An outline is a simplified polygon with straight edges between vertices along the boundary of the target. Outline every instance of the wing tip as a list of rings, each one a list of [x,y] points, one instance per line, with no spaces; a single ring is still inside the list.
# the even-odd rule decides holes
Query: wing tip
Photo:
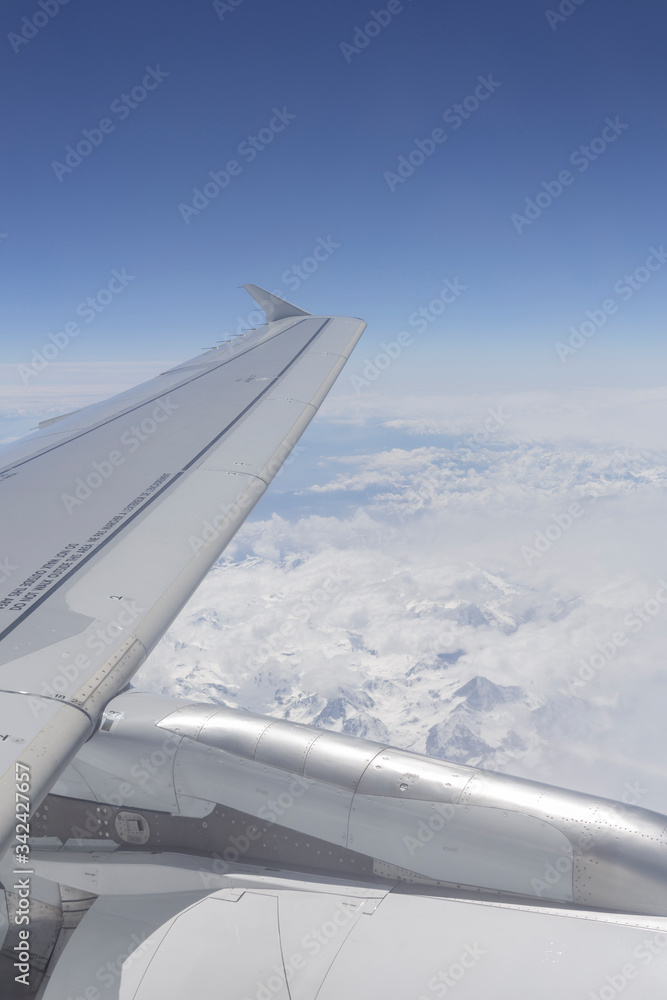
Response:
[[[255,284],[250,283],[243,286],[254,299],[265,313],[267,322],[293,317],[313,315]]]

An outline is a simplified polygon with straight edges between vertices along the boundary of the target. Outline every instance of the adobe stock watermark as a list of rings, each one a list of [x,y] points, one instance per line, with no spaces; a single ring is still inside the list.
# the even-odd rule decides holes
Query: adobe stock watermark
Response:
[[[7,37],[10,45],[15,53],[19,53],[23,47],[29,43],[60,12],[60,8],[68,4],[71,0],[38,0],[37,7],[33,14],[22,18],[20,32],[10,32]]]
[[[302,951],[286,952],[282,962],[274,964],[268,975],[256,980],[252,992],[244,995],[240,1000],[269,1000],[276,995],[287,996],[289,985],[295,974],[304,970],[309,961],[329,946],[332,940],[357,917],[364,904],[363,900],[348,901],[340,899],[336,904],[329,918],[303,936],[299,943]]]
[[[213,8],[220,21],[224,21],[226,15],[234,12],[234,10],[243,4],[246,0],[213,0]]]
[[[415,828],[415,837],[408,834],[403,836],[403,842],[411,858],[414,858],[419,850],[423,849],[425,845],[431,842],[437,834],[444,829],[446,825],[456,817],[456,809],[454,805],[449,803],[437,803],[428,819],[420,818],[417,822]]]
[[[596,643],[596,651],[586,658],[580,657],[577,672],[568,676],[566,681],[569,693],[576,694],[598,676],[607,665],[614,660],[619,650],[626,646],[630,637],[639,633],[662,612],[667,604],[667,582],[660,579],[655,593],[640,605],[633,607],[626,615],[623,622],[629,631],[617,630],[601,642]]]
[[[84,128],[81,133],[82,138],[77,141],[75,145],[68,145],[65,150],[64,163],[57,160],[52,161],[51,166],[59,182],[63,181],[65,176],[72,173],[95,149],[100,147],[107,136],[115,132],[117,126],[112,117],[104,116],[93,129]],[[129,93],[123,93],[110,104],[110,113],[119,121],[125,121],[135,109],[146,100],[148,94],[156,89],[170,74],[161,70],[159,64],[155,67],[145,66],[146,73],[140,82],[131,88]]]
[[[542,558],[563,535],[570,530],[575,522],[581,519],[587,510],[604,496],[627,493],[633,490],[632,483],[622,478],[627,472],[627,456],[617,449],[612,456],[614,460],[610,467],[613,478],[600,477],[597,483],[588,486],[579,501],[571,502],[565,510],[551,516],[550,523],[542,530],[536,531],[532,547],[525,545],[521,546],[521,552],[528,567],[537,559]],[[587,506],[581,506],[585,502]]]
[[[556,30],[559,24],[566,22],[586,0],[561,0],[557,10],[549,9],[545,11],[545,17],[552,31]]]
[[[495,434],[504,427],[505,423],[510,419],[510,415],[503,411],[503,405],[501,402],[496,408],[488,407],[486,411],[487,415],[480,426],[462,442],[456,446],[455,452],[465,452],[476,451],[489,442],[491,436]],[[469,437],[471,437],[473,443],[470,442]]]
[[[562,169],[554,180],[541,182],[541,188],[533,198],[526,197],[522,214],[517,212],[510,214],[510,220],[518,234],[522,233],[526,227],[531,226],[574,182],[577,177],[568,169]],[[614,119],[606,118],[600,135],[592,139],[587,145],[583,144],[570,154],[569,162],[580,173],[585,172],[618,138],[630,125],[622,122],[618,115]]]
[[[68,514],[70,514],[93,496],[95,492],[114,475],[116,469],[125,464],[127,456],[135,453],[180,406],[166,396],[158,400],[150,414],[121,434],[118,448],[113,449],[102,459],[93,461],[89,470],[76,478],[69,493],[65,492],[61,494],[61,500]]]
[[[291,293],[298,290],[303,283],[319,268],[322,263],[328,260],[341,245],[332,238],[331,234],[326,237],[318,237],[310,254],[303,258],[298,264],[293,264],[281,274],[281,281],[287,286]],[[235,335],[238,336],[265,323],[265,316],[263,310],[255,309],[249,313],[247,317],[237,316],[237,323]],[[286,295],[282,288],[272,289],[272,294],[285,299]]]
[[[0,584],[7,582],[18,567],[12,563],[8,557],[6,557],[0,561]]]
[[[403,495],[403,502],[392,503],[391,511],[403,523],[408,515],[422,508],[427,503],[444,495],[451,484],[448,470],[430,469],[423,478],[414,492],[406,491]],[[492,436],[502,429],[510,416],[504,412],[501,403],[497,408],[488,407],[487,415],[478,429],[457,445],[454,450],[455,458],[466,459],[469,453],[481,450],[490,441]]]
[[[534,877],[529,881],[536,896],[541,898],[553,896],[553,889],[565,878],[571,881],[573,865],[578,858],[615,836],[615,827],[597,827],[594,834],[589,824],[584,824],[573,836],[573,842],[555,859],[545,864],[540,878]],[[635,806],[648,794],[649,790],[636,781],[626,782],[620,801],[624,805]],[[617,812],[624,813],[622,807]]]
[[[340,42],[339,47],[346,62],[350,63],[355,55],[360,55],[381,32],[392,22],[393,18],[404,11],[405,7],[401,0],[389,0],[385,8],[378,10],[370,10],[369,19],[363,26],[355,25],[354,35],[351,43],[347,42]]]
[[[434,996],[440,998],[447,996],[479,962],[486,954],[485,950],[480,947],[478,943],[474,942],[465,946],[455,961],[451,962],[446,968],[438,971],[436,975],[430,978],[427,984],[428,994],[421,994],[416,1000],[431,1000]]]
[[[119,603],[119,609],[115,618],[88,635],[85,641],[85,646],[89,652],[82,652],[66,655],[61,663],[55,665],[55,672],[49,681],[43,680],[38,696],[29,697],[28,702],[35,717],[49,705],[44,699],[64,700],[67,692],[82,674],[87,674],[94,666],[92,656],[110,652],[118,645],[119,640],[127,637],[129,628],[147,612],[133,600],[122,598]]]
[[[105,790],[104,805],[120,808],[133,805],[132,800],[139,790],[157,775],[166,766],[171,768],[180,743],[180,738],[173,739],[165,738],[160,749],[152,751],[149,756],[142,757],[129,769],[134,782],[119,780],[114,792]],[[91,808],[87,807],[82,819],[83,825],[75,824],[70,827],[71,838],[79,847],[83,846],[98,834],[103,826],[103,818]]]
[[[619,302],[626,303],[651,279],[652,275],[661,269],[667,261],[667,253],[661,244],[659,248],[651,247],[644,263],[631,272],[624,275],[614,283],[613,290],[619,299],[606,298],[597,309],[585,310],[586,319],[578,326],[571,325],[569,329],[570,333],[567,343],[559,341],[554,345],[556,352],[563,364],[587,343],[607,322],[609,318],[619,311]]]
[[[436,152],[437,148],[445,143],[449,137],[449,132],[438,126],[424,139],[415,139],[413,149],[406,155],[399,156],[396,171],[385,171],[383,176],[391,192],[395,191],[399,184],[403,183]],[[490,73],[487,77],[478,76],[478,84],[472,93],[443,112],[442,117],[452,132],[457,131],[480,107],[501,85]]]
[[[586,1000],[613,1000],[638,979],[643,971],[659,956],[665,957],[667,953],[667,933],[656,933],[651,937],[644,938],[641,943],[633,949],[632,956],[636,961],[628,961],[619,966],[616,971],[605,976],[604,984],[596,990],[590,990]]]
[[[252,669],[260,667],[272,654],[284,652],[285,639],[290,639],[294,634],[296,625],[294,619],[302,623],[308,622],[315,611],[334,600],[341,592],[348,578],[340,576],[339,571],[330,571],[320,585],[298,601],[288,611],[285,620],[278,630],[264,638],[253,654],[249,655],[246,661],[246,666]]]
[[[242,163],[235,159],[230,159],[222,170],[215,171],[211,170],[208,175],[209,179],[200,187],[192,188],[193,195],[191,203],[179,202],[178,209],[185,224],[189,225],[193,217],[197,217],[223,191],[228,188],[233,178],[241,175],[244,168]],[[268,147],[274,140],[297,117],[284,106],[280,109],[274,106],[269,122],[254,135],[249,135],[237,146],[237,154],[244,159],[247,164],[252,163],[262,151]]]
[[[258,824],[251,821],[240,834],[234,834],[227,839],[227,846],[222,850],[222,854],[214,852],[209,867],[198,869],[204,888],[217,887],[219,876],[228,873],[233,865],[237,864],[252,851],[252,846],[264,836],[264,832]],[[297,775],[292,778],[287,788],[272,798],[267,798],[266,804],[259,807],[257,811],[258,818],[269,824],[275,824],[290,811],[298,799],[309,792],[314,785],[301,776]]]
[[[571,502],[566,510],[551,516],[551,522],[542,530],[536,531],[533,546],[521,545],[521,552],[528,567],[536,560],[540,558],[552,548],[553,544],[561,538],[565,532],[569,531],[573,524],[584,515],[586,509],[577,502]]]
[[[46,340],[39,349],[33,349],[31,363],[17,365],[17,371],[24,385],[28,385],[30,380],[43,371],[67,348],[72,340],[80,335],[82,327],[78,321],[68,321],[62,330],[48,334]],[[86,324],[92,323],[127,287],[131,281],[135,280],[135,276],[127,273],[126,268],[120,270],[112,269],[110,278],[105,287],[99,289],[96,293],[85,298],[76,306],[75,313]]]
[[[247,511],[256,503],[257,496],[245,491],[233,503],[220,503],[214,512],[201,525],[198,535],[192,534],[188,538],[193,554],[214,541],[222,525],[238,520],[247,515]],[[268,482],[272,481],[279,473],[295,448],[295,443],[293,439],[288,438],[282,444],[269,462],[264,468],[262,474],[268,476]]]
[[[256,501],[255,497],[246,492],[231,503],[220,503],[216,512],[202,523],[198,535],[192,534],[188,539],[193,554],[214,542],[223,524],[230,523],[244,518]]]
[[[372,358],[366,358],[361,376],[354,374],[350,376],[350,383],[357,394],[377,379],[413,342],[413,335],[402,330],[393,341],[381,343],[381,351]],[[409,315],[408,324],[421,333],[440,316],[444,313],[447,306],[452,305],[469,286],[462,284],[458,276],[452,279],[445,279],[444,284],[438,296],[432,299],[429,303]]]

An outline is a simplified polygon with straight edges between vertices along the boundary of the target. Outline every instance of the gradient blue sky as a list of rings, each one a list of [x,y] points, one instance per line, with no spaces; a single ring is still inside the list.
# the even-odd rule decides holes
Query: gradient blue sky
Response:
[[[128,286],[61,354],[62,362],[184,359],[233,329],[253,307],[240,285],[249,280],[276,289],[306,309],[362,316],[370,326],[349,368],[352,374],[409,324],[409,316],[438,296],[445,278],[458,279],[467,290],[422,332],[414,329],[414,345],[387,374],[386,384],[524,387],[611,385],[651,386],[665,384],[664,296],[667,265],[624,302],[613,286],[667,239],[664,208],[667,65],[663,56],[667,9],[653,0],[585,0],[553,27],[545,14],[556,2],[410,0],[363,50],[345,57],[341,49],[384,3],[244,0],[220,17],[212,3],[70,1],[16,53],[9,37],[40,9],[36,0],[6,0],[1,11],[4,194],[0,219],[3,362],[22,363],[54,333],[76,318],[76,305],[106,285],[115,267],[135,276]],[[209,206],[186,224],[178,207],[232,158],[243,170]],[[553,346],[611,297],[619,310],[564,364]],[[392,193],[384,175],[438,126],[448,139]],[[520,234],[510,217],[568,167],[574,181]],[[51,166],[107,116],[115,130],[60,182]],[[267,125],[276,107],[297,116],[251,163],[238,154],[238,145]],[[583,172],[569,162],[571,153],[601,135],[607,117],[628,126]],[[123,120],[109,108],[157,65],[169,75]],[[500,85],[457,130],[442,115],[475,91],[479,78],[491,75]],[[310,255],[320,237],[340,245],[297,290],[282,275]]]

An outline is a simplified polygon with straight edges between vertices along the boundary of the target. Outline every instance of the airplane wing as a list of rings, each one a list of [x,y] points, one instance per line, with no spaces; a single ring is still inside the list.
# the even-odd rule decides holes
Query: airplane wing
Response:
[[[94,731],[105,704],[127,684],[262,495],[314,415],[347,360],[366,324],[358,319],[312,315],[254,286],[246,286],[268,315],[266,325],[240,339],[207,352],[109,400],[44,423],[36,432],[3,450],[0,483],[3,516],[0,531],[0,855],[15,836],[17,781],[32,813],[74,755]]]

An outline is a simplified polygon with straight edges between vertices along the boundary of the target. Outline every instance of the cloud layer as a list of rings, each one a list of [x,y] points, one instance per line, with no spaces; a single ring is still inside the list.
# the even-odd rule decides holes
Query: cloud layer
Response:
[[[510,412],[508,399],[473,397],[458,403],[409,400],[364,400],[356,410],[340,398],[327,403],[326,420],[359,427],[359,446],[367,436],[396,444],[367,452],[325,455],[316,482],[307,488],[312,509],[327,495],[329,516],[303,515],[282,502],[283,516],[261,517],[247,523],[137,677],[138,686],[228,704],[390,742],[414,750],[527,775],[620,798],[632,787],[640,804],[667,811],[664,717],[667,602],[664,522],[667,458],[653,426],[667,398],[661,391],[601,393],[595,389],[589,396],[523,399],[528,414],[485,431],[489,410]]]

